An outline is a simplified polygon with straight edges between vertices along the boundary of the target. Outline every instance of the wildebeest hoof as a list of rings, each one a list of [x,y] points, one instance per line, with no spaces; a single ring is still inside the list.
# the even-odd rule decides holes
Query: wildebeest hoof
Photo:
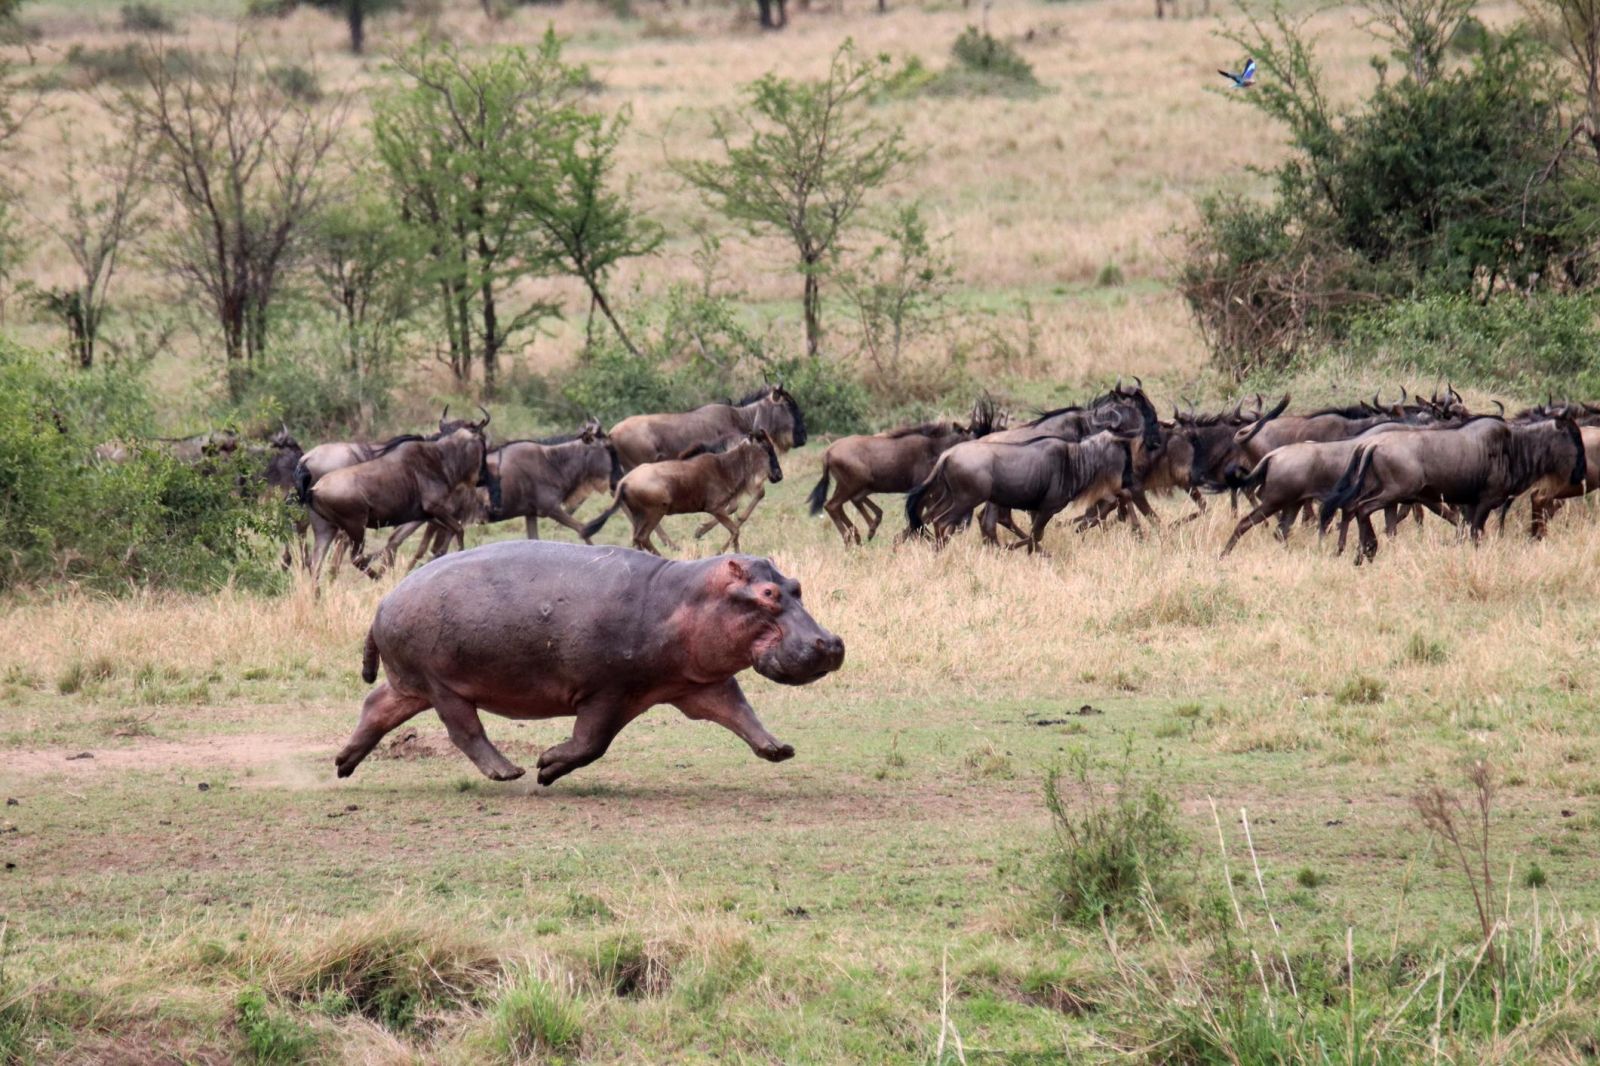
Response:
[[[756,753],[765,760],[773,762],[781,762],[792,758],[795,754],[794,746],[787,744],[779,744],[758,749]]]

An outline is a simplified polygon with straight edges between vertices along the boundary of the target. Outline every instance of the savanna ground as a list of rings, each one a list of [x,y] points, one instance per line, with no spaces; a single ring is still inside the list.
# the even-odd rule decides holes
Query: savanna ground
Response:
[[[1286,551],[1259,531],[1219,565],[1228,511],[1150,534],[1051,532],[1051,557],[875,544],[849,551],[802,504],[818,473],[822,442],[790,455],[743,542],[803,581],[810,610],[848,643],[844,670],[804,690],[749,679],[752,702],[797,758],[761,764],[732,736],[659,709],[632,725],[602,761],[550,787],[484,782],[426,718],[402,748],[337,782],[331,760],[356,719],[360,641],[390,578],[372,585],[347,573],[324,594],[93,597],[63,589],[5,602],[0,660],[1,1018],[17,1035],[1,1048],[21,1061],[476,1061],[516,1054],[590,1061],[1079,1061],[1185,1055],[1180,1012],[1210,1019],[1201,989],[1255,950],[1284,1017],[1327,1005],[1326,989],[1424,986],[1439,959],[1477,956],[1480,920],[1454,854],[1423,830],[1411,797],[1485,759],[1494,771],[1491,911],[1592,972],[1600,779],[1595,770],[1600,532],[1592,505],[1570,507],[1539,545],[1512,534],[1465,549],[1439,524],[1409,531],[1368,570],[1328,557],[1301,531]],[[1039,320],[1038,353],[1016,372],[1036,399],[1075,396],[1119,373],[1139,374],[1159,398],[1208,385],[1202,349],[1166,280],[1168,255],[1195,196],[1276,150],[1260,118],[1204,91],[1231,58],[1211,17],[1155,21],[1141,2],[999,6],[991,27],[1016,39],[1052,92],[1036,98],[889,102],[927,156],[898,192],[926,197],[953,238],[962,300],[1012,328],[1025,301]],[[707,106],[733,102],[737,85],[769,69],[813,75],[840,39],[935,62],[970,15],[951,8],[799,13],[782,36],[757,37],[724,8],[650,9],[628,22],[573,5],[519,10],[494,27],[459,11],[443,17],[466,40],[532,40],[550,20],[636,118],[627,164],[639,197],[678,237],[625,279],[646,295],[691,272],[685,230],[699,209],[667,173],[663,157],[698,150]],[[1040,862],[1052,838],[1042,779],[1079,751],[1172,798],[1186,838],[1162,902],[1084,929],[1045,916]],[[1387,1058],[1578,1062],[1595,1053],[1600,1011],[1555,982],[1522,1024],[1389,1048]],[[338,23],[308,11],[261,27],[267,48],[315,60],[330,83],[371,81],[382,63],[344,58]],[[721,268],[752,300],[792,315],[793,280],[774,248],[730,238]],[[72,42],[121,39],[98,3],[36,6],[40,63],[58,62]],[[1325,60],[1341,92],[1368,85],[1370,45],[1347,8],[1320,16]],[[489,721],[491,737],[526,766],[568,726]],[[201,6],[182,16],[190,46],[230,39],[229,12]],[[544,1043],[509,1048],[502,1025],[520,988]],[[162,366],[179,421],[197,358]],[[576,341],[564,333],[534,345],[529,366],[558,367]],[[1351,1001],[1349,1061],[1370,1061],[1353,1034],[1384,1029]],[[21,163],[51,202],[48,139]],[[396,15],[376,22],[375,52],[416,29]],[[1381,384],[1329,373],[1326,394]],[[1106,263],[1119,264],[1124,285],[1093,285]]]

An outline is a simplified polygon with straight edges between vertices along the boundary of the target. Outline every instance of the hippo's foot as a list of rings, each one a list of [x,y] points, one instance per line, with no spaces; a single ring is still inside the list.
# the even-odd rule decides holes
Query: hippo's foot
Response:
[[[353,754],[348,749],[339,754],[335,759],[336,773],[339,778],[346,778],[352,775],[365,753],[358,755]]]
[[[776,743],[753,747],[756,754],[763,759],[774,763],[785,761],[794,757],[796,751],[792,745],[785,743]]]
[[[523,777],[526,772],[524,768],[506,762],[506,767],[484,770],[485,776],[495,781],[510,781]]]

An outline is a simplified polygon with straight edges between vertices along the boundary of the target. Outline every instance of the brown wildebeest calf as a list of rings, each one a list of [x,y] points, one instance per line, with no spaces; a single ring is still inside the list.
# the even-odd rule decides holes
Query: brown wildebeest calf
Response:
[[[940,421],[902,427],[873,435],[846,436],[832,443],[824,453],[822,476],[809,498],[810,515],[826,511],[846,544],[861,544],[862,538],[846,513],[846,505],[853,505],[867,524],[866,540],[871,541],[880,525],[884,513],[870,498],[871,493],[907,493],[926,480],[939,456],[956,444],[986,436],[995,428],[996,418],[993,404],[985,399],[975,405],[969,424]],[[838,482],[829,500],[830,477]]]
[[[626,474],[618,485],[613,504],[582,529],[585,540],[597,533],[616,510],[626,507],[633,526],[633,546],[659,555],[650,537],[666,514],[706,513],[730,531],[730,541],[722,550],[737,549],[740,530],[764,495],[765,481],[780,482],[783,476],[774,443],[763,430],[724,442],[715,449],[694,449],[682,459],[645,464]],[[753,497],[743,514],[734,515],[736,501],[746,493]],[[663,530],[662,535],[671,550],[678,550]]]

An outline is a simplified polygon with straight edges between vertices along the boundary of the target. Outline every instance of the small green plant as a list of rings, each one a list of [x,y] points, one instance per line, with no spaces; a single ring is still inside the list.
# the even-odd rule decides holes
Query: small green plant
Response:
[[[1387,686],[1382,680],[1363,674],[1358,674],[1345,681],[1333,694],[1335,703],[1343,706],[1376,704],[1383,700]]]
[[[1114,261],[1108,261],[1097,273],[1095,281],[1096,286],[1102,288],[1112,288],[1122,286],[1125,282],[1124,274],[1120,266]]]
[[[1032,68],[1011,45],[976,27],[968,26],[958,37],[951,47],[952,58],[963,69],[1001,79],[1028,85],[1036,84],[1036,78]]]
[[[290,63],[275,66],[269,69],[266,76],[270,82],[286,95],[293,99],[309,103],[321,101],[323,94],[320,81],[315,71],[300,64]]]
[[[1016,775],[1010,754],[995,747],[991,741],[984,744],[968,752],[962,761],[965,768],[975,776],[985,778],[1010,779]]]
[[[1448,661],[1448,649],[1442,640],[1433,638],[1418,630],[1409,637],[1404,650],[1404,660],[1414,663],[1425,665],[1438,665]]]
[[[1309,867],[1301,867],[1295,875],[1296,884],[1307,889],[1314,889],[1326,883],[1326,876]]]
[[[1070,755],[1065,771],[1057,766],[1046,773],[1044,793],[1054,832],[1042,855],[1039,882],[1043,886],[1045,911],[1053,919],[1094,929],[1102,919],[1134,910],[1143,892],[1157,899],[1169,893],[1175,862],[1185,845],[1174,802],[1164,793],[1158,767],[1152,781],[1137,781],[1130,743],[1115,766],[1097,763],[1081,750]],[[1109,783],[1102,777],[1109,770]]]
[[[575,890],[568,896],[567,913],[573,918],[587,918],[602,921],[608,921],[614,918],[614,913],[605,900],[595,895]]]
[[[116,664],[106,656],[98,656],[88,661],[77,659],[72,660],[58,677],[56,685],[58,693],[65,695],[75,694],[90,684],[101,682],[110,679],[116,672]]]
[[[1536,861],[1531,863],[1524,875],[1524,883],[1527,888],[1541,888],[1546,886],[1548,881],[1547,874]]]
[[[515,979],[497,999],[490,1011],[488,1040],[492,1051],[507,1062],[543,1061],[547,1057],[576,1051],[581,1040],[583,1029],[582,1011],[571,994],[532,974],[522,974]]]
[[[249,1061],[264,1064],[282,1064],[293,1066],[306,1062],[319,1044],[317,1034],[284,1013],[271,1010],[266,994],[260,989],[251,985],[240,992],[235,1001],[236,1020],[244,1042],[244,1052]]]
[[[669,960],[645,942],[637,933],[623,932],[602,940],[596,947],[593,959],[593,971],[597,979],[618,998],[638,998],[657,995],[666,990],[672,981]]]

